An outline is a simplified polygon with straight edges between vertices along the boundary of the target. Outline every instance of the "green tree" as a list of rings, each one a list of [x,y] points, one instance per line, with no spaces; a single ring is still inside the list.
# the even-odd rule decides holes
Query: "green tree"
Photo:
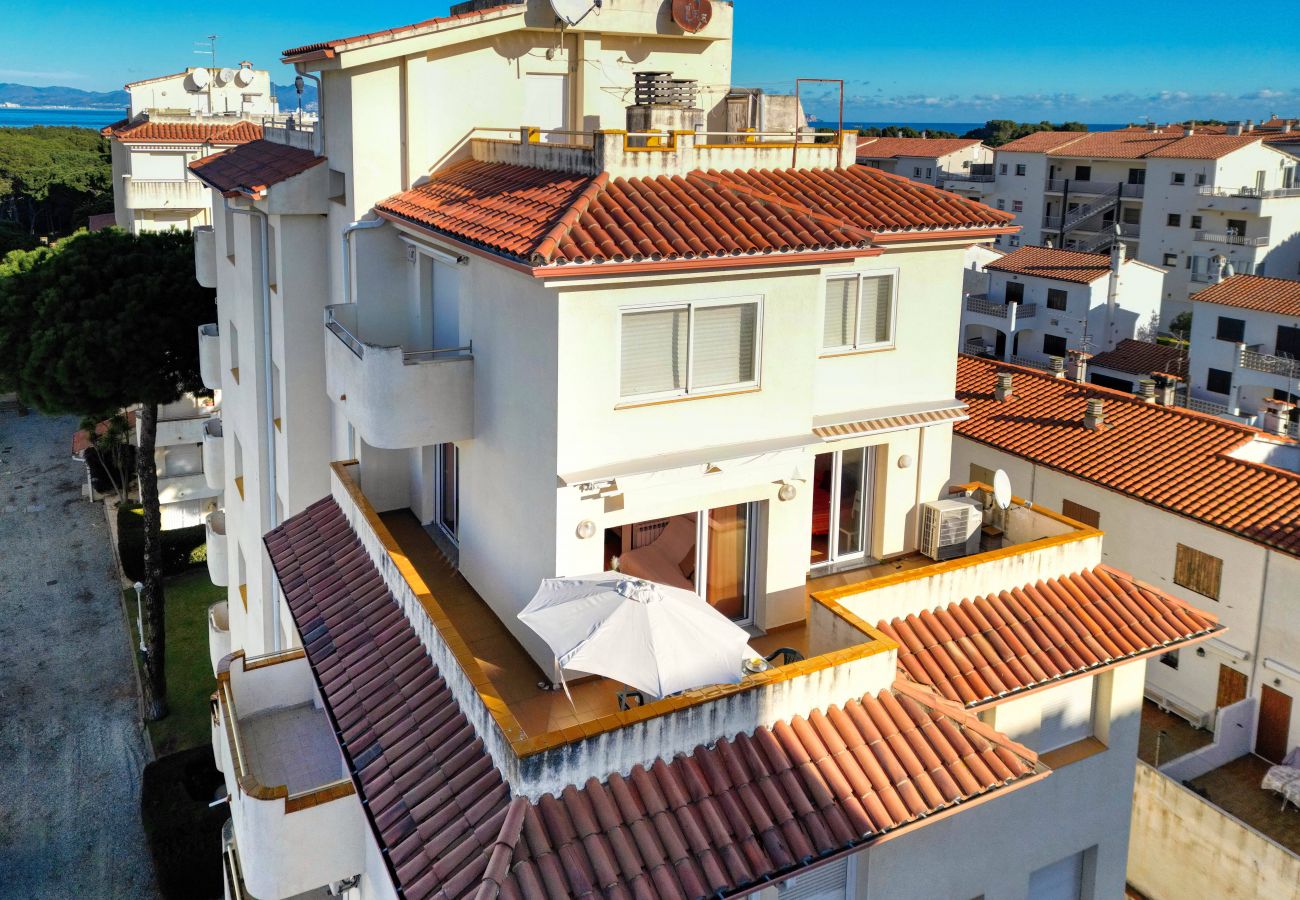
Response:
[[[16,390],[27,402],[48,413],[75,413],[101,420],[132,404],[139,404],[140,436],[137,467],[144,521],[144,587],[142,595],[146,652],[144,656],[146,707],[150,721],[166,716],[164,614],[158,486],[154,454],[158,407],[200,387],[196,327],[212,318],[214,292],[198,285],[194,278],[192,235],[178,232],[134,236],[110,229],[96,233],[80,233],[51,247],[10,253],[0,264],[0,347],[0,389]]]
[[[66,235],[82,224],[88,215],[112,210],[111,160],[106,140],[92,129],[38,126],[25,128],[0,128],[0,221],[12,223],[30,234]]]
[[[969,131],[964,137],[980,139],[986,145],[996,147],[1032,133],[1043,131],[1068,131],[1087,132],[1086,124],[1073,121],[1057,124],[1045,120],[1037,123],[1021,123],[1005,119],[988,120],[983,127]]]

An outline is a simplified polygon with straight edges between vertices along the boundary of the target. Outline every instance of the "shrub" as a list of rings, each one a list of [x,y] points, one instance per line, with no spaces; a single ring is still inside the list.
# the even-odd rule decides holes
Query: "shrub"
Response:
[[[206,530],[203,524],[179,529],[166,530],[161,533],[163,576],[179,575],[193,566],[206,564]],[[123,503],[118,506],[117,513],[119,554],[124,574],[133,581],[140,581],[144,577],[143,561],[144,539],[142,509],[138,503]]]
[[[230,812],[226,803],[209,809],[225,779],[215,767],[211,746],[203,746],[162,757],[144,766],[141,788],[141,812],[143,826],[161,893],[168,898],[220,898],[223,894],[222,859],[220,852],[222,827]]]

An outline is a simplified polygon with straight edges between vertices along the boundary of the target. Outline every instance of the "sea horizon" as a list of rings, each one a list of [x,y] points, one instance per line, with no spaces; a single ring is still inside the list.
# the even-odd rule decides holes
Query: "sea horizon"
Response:
[[[124,108],[29,107],[9,107],[0,107],[0,127],[29,127],[42,126],[90,128],[97,130],[126,116]]]

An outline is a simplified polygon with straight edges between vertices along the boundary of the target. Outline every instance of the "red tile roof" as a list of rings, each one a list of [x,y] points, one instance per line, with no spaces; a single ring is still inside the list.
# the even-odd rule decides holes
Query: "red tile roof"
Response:
[[[1013,454],[1282,551],[1300,557],[1300,475],[1228,455],[1260,435],[1256,429],[1203,414],[1148,403],[1121,392],[1062,380],[1036,370],[960,355],[957,374],[957,397],[967,403],[969,418],[953,427],[957,434]],[[1081,425],[1088,398],[1104,400],[1106,427],[1091,431]],[[993,396],[996,372],[1014,372],[1013,399],[1001,404]]]
[[[467,160],[436,174],[429,182],[379,202],[376,210],[534,265],[740,256],[802,250],[861,248],[869,246],[875,233],[1006,227],[1014,216],[943,191],[867,167],[853,166],[846,169],[695,171],[683,176],[611,179],[606,173],[589,176],[503,164]]]
[[[972,708],[1073,676],[1089,673],[1154,652],[1182,646],[1222,630],[1216,618],[1108,566],[1100,567],[1018,588],[879,623],[879,628],[900,644],[898,662],[916,682],[932,687],[950,700]]]
[[[1088,132],[1062,131],[1039,131],[1019,138],[995,148],[1000,151],[1043,153],[1087,136]]]
[[[1155,150],[1163,147],[1178,139],[1171,135],[1142,132],[1117,131],[1113,132],[1092,132],[1082,136],[1077,140],[1059,146],[1048,152],[1048,156],[1130,159],[1141,158]]]
[[[1287,279],[1241,274],[1224,280],[1191,296],[1191,300],[1213,303],[1300,318],[1300,282]]]
[[[482,18],[508,10],[523,13],[523,5],[518,3],[503,3],[496,6],[439,17],[375,32],[319,42],[292,48],[282,51],[282,56],[285,60],[312,53],[324,52],[328,55],[352,45],[384,42],[388,39],[414,36],[419,33],[435,32],[444,27],[467,24],[470,20]]]
[[[986,265],[984,269],[1083,284],[1088,284],[1110,273],[1111,257],[1104,253],[1093,253],[1038,246],[1024,246]]]
[[[79,429],[73,433],[71,443],[72,455],[80,460],[87,449],[93,446],[92,437],[86,429]],[[136,422],[136,415],[134,411],[129,410],[125,413],[127,426],[129,431],[128,443],[133,442]],[[98,422],[95,428],[95,436],[102,436],[107,433],[112,424],[111,420],[107,419]]]
[[[262,138],[262,125],[241,119],[232,123],[165,123],[146,120],[137,124],[119,128],[111,133],[114,138],[124,143],[164,143],[237,145]]]
[[[99,133],[103,137],[111,137],[119,130],[130,123],[130,118],[124,118],[101,128]]]
[[[269,187],[320,164],[326,158],[314,155],[311,151],[264,140],[257,140],[224,152],[207,156],[190,163],[189,168],[205,183],[227,195],[241,194],[251,196],[260,195]]]
[[[731,894],[770,879],[787,877],[815,860],[909,826],[965,801],[1030,783],[1046,771],[1030,752],[929,691],[901,681],[893,689],[738,736],[601,781],[594,779],[533,802],[512,793],[336,502],[326,497],[268,534],[265,541],[326,708],[379,845],[405,898],[496,896],[525,899],[544,897],[699,898]]]
[[[1187,352],[1178,348],[1125,338],[1119,342],[1114,349],[1094,355],[1089,363],[1089,367],[1100,367],[1137,375],[1149,375],[1155,373],[1165,373],[1185,377],[1187,366]]]
[[[1148,153],[1147,158],[1208,159],[1218,159],[1244,147],[1260,142],[1263,136],[1254,133],[1238,135],[1214,134],[1197,134],[1181,138]]]
[[[928,157],[941,157],[980,144],[980,139],[961,138],[951,139],[929,138],[903,138],[863,137],[859,136],[857,146],[857,157],[866,159],[893,158],[901,156]]]

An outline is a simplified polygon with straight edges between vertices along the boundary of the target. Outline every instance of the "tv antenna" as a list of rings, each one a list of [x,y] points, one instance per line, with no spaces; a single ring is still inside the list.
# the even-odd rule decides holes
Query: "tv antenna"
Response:
[[[206,39],[207,49],[197,49],[192,52],[201,55],[206,54],[210,55],[212,68],[217,68],[217,41],[220,35],[214,34],[209,34]],[[195,47],[200,47],[204,45],[204,41],[195,42]]]

